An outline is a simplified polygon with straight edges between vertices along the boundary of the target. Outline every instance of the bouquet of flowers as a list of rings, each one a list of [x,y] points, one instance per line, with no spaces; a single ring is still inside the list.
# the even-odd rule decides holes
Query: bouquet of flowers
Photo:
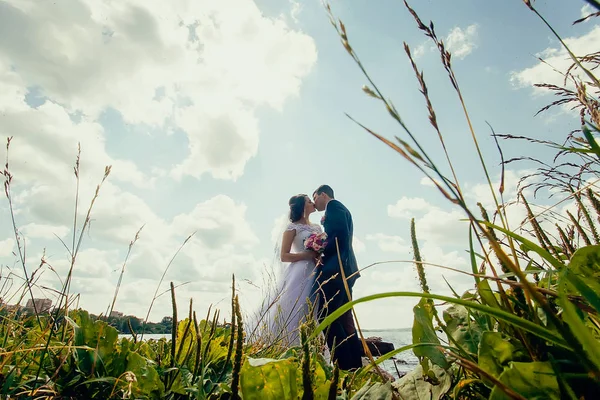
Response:
[[[304,241],[304,245],[307,250],[311,250],[319,253],[323,252],[327,244],[327,234],[323,232],[324,233],[313,233]]]

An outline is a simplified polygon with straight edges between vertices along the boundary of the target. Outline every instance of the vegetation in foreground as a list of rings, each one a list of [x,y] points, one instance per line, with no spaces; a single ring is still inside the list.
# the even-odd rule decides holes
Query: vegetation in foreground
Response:
[[[173,325],[172,322],[172,317],[168,316],[164,317],[161,321],[157,323],[149,322],[145,323],[138,317],[131,315],[115,315],[107,317],[101,315],[89,314],[91,320],[101,320],[107,322],[110,326],[115,328],[119,334],[130,334],[140,332],[147,334],[171,334]],[[35,317],[36,313],[32,308],[25,308],[3,304],[0,307],[0,318],[7,318],[25,320]],[[37,315],[44,316],[50,316],[57,311],[50,311],[39,312],[38,310]]]
[[[338,314],[359,303],[390,297],[415,297],[413,344],[391,352],[352,374],[328,366],[319,354],[317,337],[337,315],[333,314],[319,326],[303,327],[303,346],[290,349],[246,344],[241,309],[233,289],[230,326],[219,326],[219,312],[215,310],[199,321],[191,305],[183,319],[174,300],[175,287],[171,284],[173,311],[171,340],[138,340],[137,334],[119,340],[117,330],[101,320],[93,321],[85,311],[71,310],[70,280],[81,238],[73,241],[71,268],[62,289],[59,313],[23,318],[13,315],[3,316],[0,326],[0,394],[16,397],[37,398],[141,398],[200,399],[210,398],[277,399],[590,399],[600,392],[600,240],[600,198],[596,190],[600,150],[594,136],[600,129],[598,93],[600,85],[592,70],[600,64],[598,53],[578,57],[570,53],[574,67],[564,72],[570,87],[545,86],[562,97],[552,105],[572,104],[581,111],[581,129],[570,134],[564,144],[539,142],[558,149],[554,165],[545,164],[524,184],[561,191],[574,205],[564,216],[551,207],[538,210],[521,191],[519,205],[506,206],[503,197],[503,182],[495,189],[481,152],[476,152],[496,203],[495,209],[473,211],[465,199],[448,154],[444,164],[430,158],[418,139],[426,136],[409,129],[395,108],[370,77],[350,43],[345,26],[335,19],[327,7],[343,45],[370,83],[362,89],[381,103],[402,129],[403,137],[390,140],[360,125],[431,179],[444,197],[463,210],[470,223],[469,249],[474,289],[447,297],[430,292],[425,269],[445,267],[429,265],[421,260],[414,221],[411,227],[415,263],[423,292],[383,293],[355,300]],[[425,25],[415,11],[405,3],[418,27],[438,48],[443,66],[463,108],[471,139],[478,150],[477,138],[448,53],[431,25]],[[392,383],[376,372],[376,365],[402,351],[413,350],[421,364],[408,375]],[[429,120],[444,148],[444,137],[428,94],[427,81],[404,45],[430,114]],[[509,227],[509,211],[515,206],[525,207],[528,217],[521,227]],[[25,259],[21,257],[26,283],[22,296],[29,296],[35,281],[28,276]],[[6,196],[12,210],[8,162],[4,171]],[[524,5],[546,23],[529,0]],[[99,186],[81,230],[85,231]],[[508,135],[494,135],[498,138],[529,140]],[[442,312],[437,311],[441,302],[451,305]],[[598,2],[587,1],[599,9]]]

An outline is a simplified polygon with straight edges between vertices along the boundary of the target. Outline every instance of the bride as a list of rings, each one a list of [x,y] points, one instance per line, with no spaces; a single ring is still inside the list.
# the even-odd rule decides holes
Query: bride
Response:
[[[282,270],[278,280],[275,295],[265,302],[259,314],[257,325],[254,332],[256,339],[264,343],[275,344],[291,347],[300,345],[300,339],[299,328],[301,324],[316,316],[316,306],[312,305],[313,298],[312,293],[316,275],[315,267],[317,253],[305,249],[304,242],[312,233],[322,233],[322,226],[310,223],[309,216],[315,211],[315,207],[311,199],[307,195],[301,194],[292,197],[289,201],[289,223],[282,236],[280,253],[279,257],[282,264]]]

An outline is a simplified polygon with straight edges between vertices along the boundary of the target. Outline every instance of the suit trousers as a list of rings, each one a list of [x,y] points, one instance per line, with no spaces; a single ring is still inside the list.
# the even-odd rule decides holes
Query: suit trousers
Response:
[[[328,346],[332,355],[332,360],[338,363],[339,368],[343,370],[350,370],[362,367],[362,355],[364,354],[361,342],[357,333],[352,313],[352,310],[348,310],[334,321],[326,330],[326,337]],[[321,322],[328,316],[349,301],[345,288],[341,279],[334,279],[325,283],[321,286],[318,294],[319,298],[319,322]]]

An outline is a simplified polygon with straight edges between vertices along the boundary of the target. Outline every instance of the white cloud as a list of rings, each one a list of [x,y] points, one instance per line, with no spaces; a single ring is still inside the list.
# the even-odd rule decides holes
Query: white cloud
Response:
[[[511,82],[518,87],[531,87],[537,83],[543,83],[554,84],[560,86],[564,86],[564,76],[555,71],[565,72],[571,65],[572,61],[566,50],[559,44],[554,47],[550,47],[535,56],[543,59],[546,63],[538,62],[533,66],[511,73]],[[597,48],[597,44],[600,40],[600,25],[595,25],[586,33],[580,36],[565,38],[564,41],[574,54],[578,56],[583,56],[595,52]],[[539,94],[549,94],[548,90],[541,88],[534,88],[534,93]],[[582,74],[578,68],[572,71],[573,75],[577,76]],[[566,83],[570,86],[570,81]]]
[[[427,201],[422,198],[411,198],[404,196],[393,205],[388,205],[387,209],[389,217],[398,218],[402,218],[409,219],[415,217],[415,212],[420,214],[421,212],[432,208],[433,206],[428,203]]]
[[[6,136],[14,136],[11,146],[10,165],[17,185],[26,182],[30,184],[50,181],[63,183],[67,180],[71,181],[73,174],[72,170],[77,150],[77,142],[81,143],[82,151],[82,178],[90,177],[90,172],[103,171],[106,165],[113,165],[114,180],[131,183],[139,187],[150,187],[153,181],[138,169],[133,162],[111,157],[107,154],[103,127],[98,123],[84,119],[77,124],[72,121],[66,109],[61,105],[48,101],[36,108],[31,108],[25,101],[25,88],[17,89],[10,79],[8,86],[1,77],[13,75],[8,64],[4,64],[0,57],[0,90],[8,88],[9,92],[15,94],[15,97],[3,96],[0,100],[0,111],[2,115],[0,122],[0,129]],[[4,144],[0,152],[0,156],[5,160],[6,152]],[[13,82],[19,81],[22,85],[26,84],[13,76]]]
[[[10,257],[13,251],[14,247],[14,240],[11,238],[7,238],[7,239],[0,241],[0,257]]]
[[[364,242],[357,237],[355,235],[353,238],[353,248],[356,254],[360,254],[365,252],[366,250],[366,246]]]
[[[74,269],[74,276],[78,279],[95,279],[102,280],[118,268],[119,264],[119,250],[100,250],[95,248],[83,249],[78,253],[76,263]],[[54,257],[46,257],[46,259],[61,277],[65,277],[70,267],[70,260],[63,258],[54,261]]]
[[[466,218],[465,214],[460,210],[454,208],[450,211],[434,208],[428,212],[422,217],[415,221],[417,233],[417,238],[423,238],[436,243],[440,246],[464,245],[468,236],[468,222],[460,221]]]
[[[366,240],[375,242],[381,250],[386,252],[401,253],[407,253],[410,249],[406,242],[402,237],[388,235],[381,233],[376,234],[370,234],[366,236]]]
[[[180,110],[177,115],[178,124],[188,133],[190,156],[172,170],[172,176],[178,179],[187,174],[199,179],[204,173],[210,171],[213,177],[221,179],[237,179],[243,174],[244,168],[249,159],[255,155],[258,148],[259,134],[258,123],[254,115],[239,104],[227,105],[213,103],[214,107],[193,106]]]
[[[466,233],[466,224],[459,221],[464,218],[464,213],[457,209],[446,210],[431,204],[424,199],[419,197],[411,198],[404,196],[394,204],[387,206],[388,215],[392,218],[407,220],[414,218],[415,222],[417,237],[419,240],[424,239],[436,242],[441,246],[446,246],[454,244],[463,244]],[[406,228],[407,233],[409,226],[407,222]]]
[[[70,228],[66,226],[55,226],[51,225],[34,223],[32,222],[21,227],[21,232],[27,237],[32,239],[36,238],[47,239],[63,238],[70,232]]]
[[[447,50],[451,52],[453,57],[457,59],[463,59],[474,51],[478,47],[477,38],[479,26],[478,24],[472,24],[465,28],[455,27],[449,32],[444,41]],[[411,50],[413,57],[416,60],[431,52],[436,51],[436,47],[431,40],[427,39]]]
[[[598,11],[591,6],[591,5],[586,3],[581,9],[580,14],[582,19],[583,18],[584,18],[595,12],[597,12]]]
[[[258,243],[258,239],[248,224],[245,220],[246,208],[245,204],[236,204],[234,200],[224,195],[219,195],[201,203],[198,203],[191,212],[179,215],[175,217],[172,224],[172,228],[178,232],[197,232],[195,237],[208,247],[214,249],[221,249],[231,245],[240,246],[245,249],[249,249]]]
[[[236,179],[241,175],[248,160],[256,154],[259,134],[254,115],[256,107],[267,105],[279,110],[287,98],[297,95],[301,81],[310,71],[316,60],[316,50],[312,38],[289,28],[282,19],[265,18],[252,0],[231,0],[216,2],[175,1],[167,6],[161,1],[96,2],[89,0],[76,0],[68,5],[11,0],[0,3],[0,74],[9,90],[1,95],[0,103],[21,102],[29,87],[35,88],[54,104],[42,112],[65,118],[76,113],[82,113],[84,121],[92,126],[73,128],[79,131],[93,129],[88,135],[103,146],[104,132],[94,123],[102,112],[110,108],[118,111],[127,123],[183,129],[189,140],[189,155],[173,171],[173,176],[211,174],[218,179]],[[48,137],[58,130],[46,123],[37,135]],[[11,130],[19,132],[23,124],[15,124]],[[72,139],[69,147],[54,145],[66,151],[74,144]]]
[[[104,1],[75,0],[69,4],[40,4],[31,0],[7,0],[0,3],[0,132],[13,137],[10,152],[14,209],[29,248],[27,264],[36,267],[41,256],[41,240],[50,240],[46,260],[58,272],[69,267],[67,252],[54,235],[70,238],[76,189],[73,171],[78,141],[82,147],[78,213],[79,229],[105,166],[112,165],[112,173],[99,192],[74,270],[72,291],[82,293],[82,307],[101,312],[112,295],[128,244],[142,225],[146,224],[129,258],[117,308],[138,315],[148,305],[160,277],[176,250],[190,233],[197,231],[173,262],[160,290],[167,288],[169,282],[197,282],[177,289],[179,300],[193,297],[200,311],[228,296],[232,272],[241,279],[255,279],[266,260],[255,257],[254,250],[259,241],[246,216],[246,205],[229,197],[209,192],[190,206],[175,206],[179,214],[172,215],[146,199],[175,184],[170,179],[210,175],[217,179],[236,180],[243,174],[247,162],[257,154],[260,132],[256,114],[258,107],[280,110],[288,99],[298,95],[301,83],[316,62],[317,54],[313,38],[288,26],[284,17],[266,18],[253,0],[225,0],[218,2],[178,0],[168,4],[157,0]],[[139,165],[127,156],[116,156],[117,136],[150,132],[159,148],[165,138],[182,131],[186,136],[188,151],[184,156],[155,166],[152,154],[144,154],[149,161]],[[50,288],[60,287],[57,276],[43,267],[41,283]],[[0,241],[1,262],[12,259],[13,240]],[[122,119],[132,132],[115,131],[108,118]],[[169,314],[169,301],[159,304],[150,318]],[[300,11],[299,4],[292,7],[293,17]],[[0,158],[5,159],[5,146],[1,146]],[[176,143],[185,147],[185,139]],[[117,154],[129,154],[121,148]]]
[[[414,59],[417,60],[422,57],[427,53],[433,50],[435,50],[435,47],[431,43],[429,39],[422,43],[417,46],[412,52]]]
[[[420,181],[420,184],[424,186],[433,187],[435,187],[434,183],[427,177],[422,177]]]
[[[464,29],[457,27],[453,28],[447,36],[445,41],[447,50],[451,52],[453,56],[458,59],[463,59],[474,51],[478,47],[477,38],[479,26],[477,24],[473,24]]]
[[[290,4],[291,8],[290,12],[290,16],[295,23],[299,22],[298,18],[301,12],[302,12],[303,6],[299,1],[295,0],[290,0]]]
[[[273,224],[271,232],[271,241],[274,245],[280,242],[281,239],[286,227],[290,224],[289,216],[289,212],[283,213],[273,221]]]
[[[252,249],[259,241],[246,219],[246,206],[226,196],[220,195],[199,203],[189,212],[180,214],[167,221],[160,218],[138,197],[129,193],[119,192],[109,184],[106,189],[114,195],[101,192],[92,215],[93,219],[90,231],[84,235],[84,247],[78,255],[73,275],[73,292],[82,294],[81,301],[83,307],[94,312],[102,312],[112,297],[114,289],[124,258],[124,251],[141,225],[146,224],[133,248],[126,267],[126,272],[117,306],[119,310],[140,316],[149,303],[162,273],[187,235],[197,231],[173,262],[160,290],[166,290],[169,280],[176,283],[201,281],[209,285],[212,295],[192,290],[193,285],[185,286],[177,290],[178,299],[184,302],[193,297],[198,310],[206,310],[217,295],[228,296],[232,273],[240,280],[246,279],[255,280],[264,262],[253,255]],[[45,256],[48,263],[61,277],[65,276],[70,264],[65,249],[58,245]],[[65,199],[55,189],[46,191],[41,199],[34,194],[39,212],[38,218],[43,220],[44,210]],[[42,224],[31,224],[23,233],[32,232],[41,237],[53,231],[56,227]],[[156,319],[169,313],[169,302],[159,302],[151,317]],[[46,272],[40,283],[48,287],[58,287],[59,283],[55,274]],[[0,246],[0,250],[12,248],[10,239]],[[33,263],[40,258],[29,256],[29,263]],[[132,297],[130,290],[144,295]],[[25,203],[31,203],[32,199],[25,199]],[[103,250],[108,245],[112,250]]]

